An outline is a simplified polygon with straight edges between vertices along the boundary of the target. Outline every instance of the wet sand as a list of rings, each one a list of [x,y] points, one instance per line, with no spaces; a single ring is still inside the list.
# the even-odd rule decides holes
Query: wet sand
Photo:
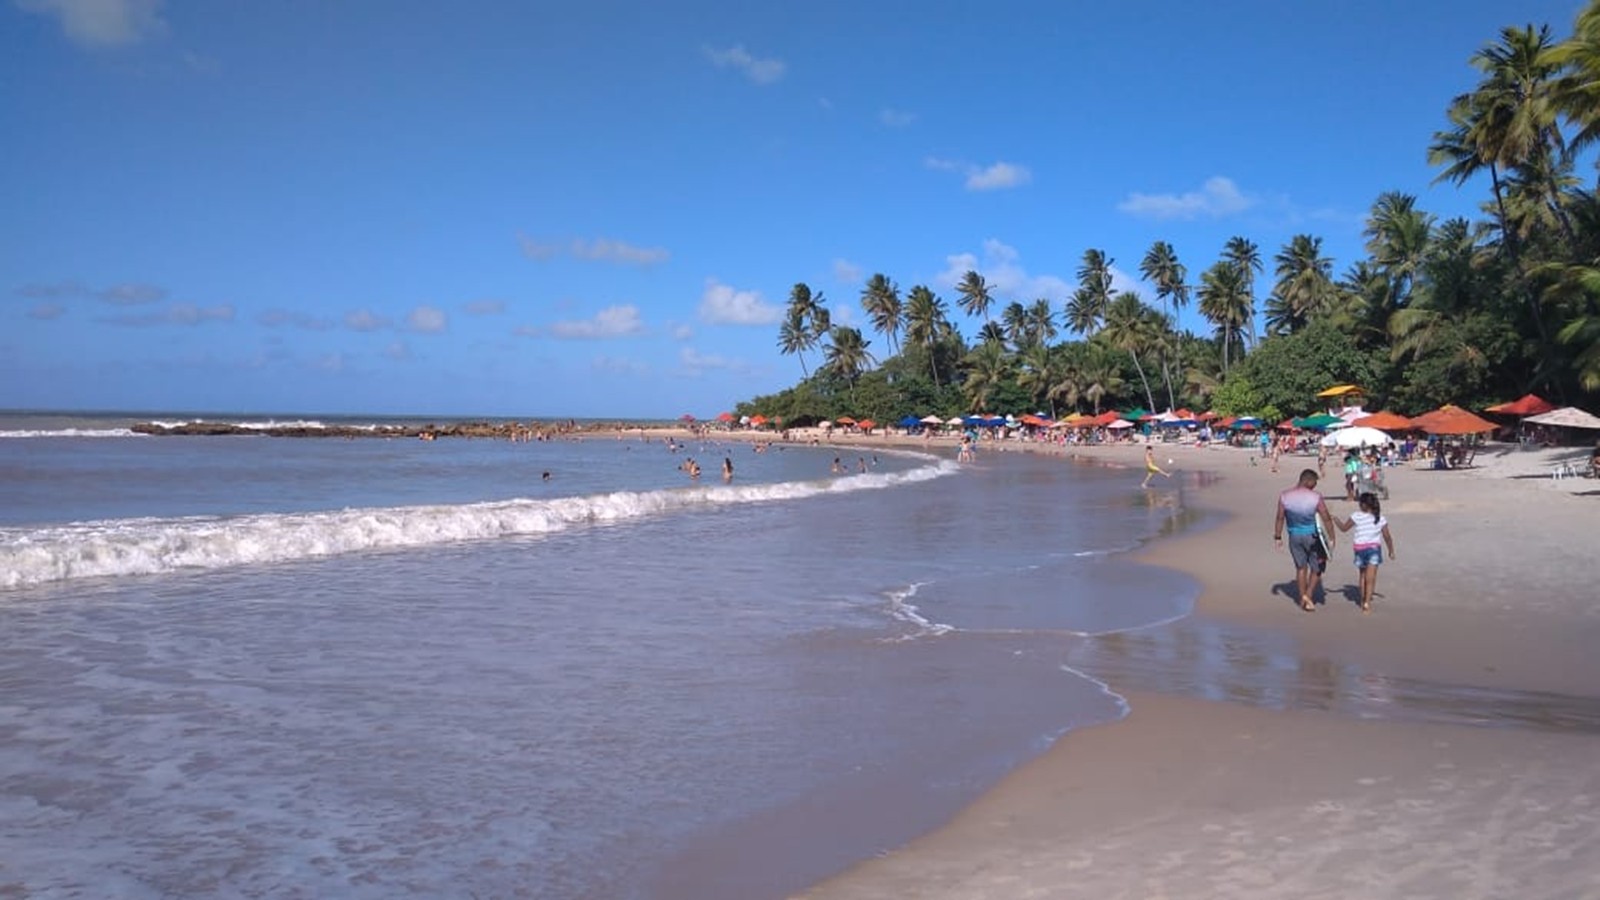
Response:
[[[1173,459],[1174,478],[1151,486],[1214,514],[1214,524],[1148,545],[1140,559],[1189,572],[1203,584],[1195,615],[1169,626],[1090,640],[1068,651],[1069,663],[1104,678],[1130,699],[1132,712],[1123,722],[1071,733],[941,829],[802,893],[805,898],[1232,897],[1600,897],[1600,690],[1600,561],[1593,536],[1600,519],[1600,483],[1550,478],[1544,454],[1502,449],[1480,454],[1478,468],[1447,473],[1400,467],[1388,472],[1397,559],[1384,563],[1372,614],[1357,609],[1348,541],[1339,543],[1328,569],[1326,603],[1306,614],[1293,603],[1291,562],[1270,540],[1275,498],[1314,457],[1282,459],[1277,474],[1246,450],[1162,445],[1159,460]],[[1133,486],[1142,478],[1142,444],[1075,450],[1017,445],[1004,452],[1062,452],[1127,469]],[[1335,462],[1324,492],[1342,494]],[[1337,517],[1354,507],[1340,496],[1329,503]]]

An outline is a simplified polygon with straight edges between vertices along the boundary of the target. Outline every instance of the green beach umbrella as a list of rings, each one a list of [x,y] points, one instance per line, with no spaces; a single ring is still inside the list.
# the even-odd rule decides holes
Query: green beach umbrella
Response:
[[[1132,410],[1121,414],[1121,418],[1128,421],[1137,421],[1150,413],[1142,408],[1137,407]]]

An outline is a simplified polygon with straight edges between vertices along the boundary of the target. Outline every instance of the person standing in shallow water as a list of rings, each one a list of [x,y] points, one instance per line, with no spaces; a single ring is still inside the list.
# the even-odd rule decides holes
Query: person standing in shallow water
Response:
[[[1278,500],[1273,531],[1274,546],[1281,546],[1287,530],[1289,551],[1296,570],[1296,581],[1301,609],[1308,612],[1315,611],[1313,597],[1320,580],[1319,538],[1317,526],[1319,516],[1323,524],[1329,553],[1335,543],[1334,522],[1323,497],[1316,489],[1318,474],[1314,469],[1305,469],[1300,474],[1296,486],[1282,492]]]
[[[1161,474],[1162,476],[1170,478],[1170,473],[1163,470],[1156,464],[1153,447],[1147,444],[1145,448],[1145,464],[1147,472],[1141,486],[1148,487],[1151,477],[1156,474]]]
[[[1365,492],[1358,497],[1359,510],[1352,513],[1348,519],[1337,523],[1340,531],[1349,531],[1353,528],[1352,542],[1355,564],[1358,569],[1360,596],[1360,607],[1363,612],[1370,612],[1378,569],[1383,562],[1383,547],[1387,545],[1390,561],[1396,559],[1393,539],[1389,529],[1387,519],[1382,516],[1380,503],[1375,493]]]

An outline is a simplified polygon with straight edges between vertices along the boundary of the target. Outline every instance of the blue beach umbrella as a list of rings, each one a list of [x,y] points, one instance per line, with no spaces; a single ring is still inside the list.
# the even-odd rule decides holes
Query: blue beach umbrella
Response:
[[[899,426],[905,428],[912,428],[921,426],[923,423],[918,417],[907,415],[898,422]]]

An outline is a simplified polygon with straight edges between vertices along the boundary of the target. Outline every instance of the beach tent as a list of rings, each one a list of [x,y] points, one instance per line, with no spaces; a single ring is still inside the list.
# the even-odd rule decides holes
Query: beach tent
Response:
[[[1600,418],[1576,407],[1565,407],[1529,417],[1523,420],[1528,423],[1551,426],[1596,430],[1600,430]]]
[[[1363,427],[1388,431],[1408,430],[1411,426],[1411,419],[1386,410],[1356,419],[1351,424],[1357,427]]]
[[[1487,407],[1484,411],[1488,413],[1519,416],[1534,416],[1552,411],[1557,408],[1551,403],[1531,393],[1516,400]]]

